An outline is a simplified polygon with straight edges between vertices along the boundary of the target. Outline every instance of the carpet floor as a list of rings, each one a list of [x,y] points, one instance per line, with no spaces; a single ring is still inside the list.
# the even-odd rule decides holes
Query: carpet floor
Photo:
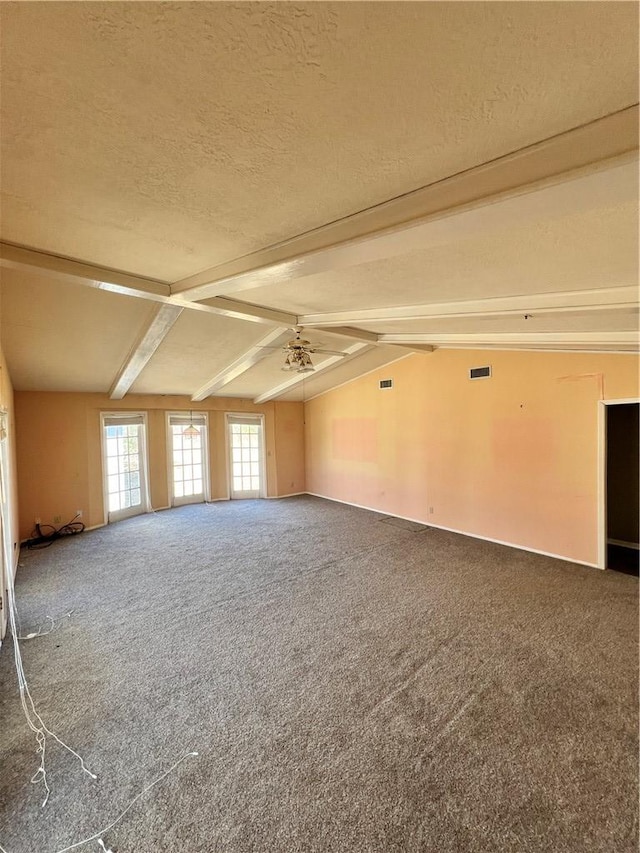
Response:
[[[47,724],[81,754],[99,778],[94,783],[54,742],[47,748],[51,801],[42,809],[43,786],[29,782],[40,761],[19,705],[10,639],[0,650],[0,844],[10,853],[53,853],[103,828],[151,781],[189,750],[199,751],[139,800],[104,840],[116,853],[303,853],[413,853],[608,853],[638,850],[637,700],[638,580],[625,574],[600,571],[413,524],[315,498],[193,505],[135,518],[55,543],[45,551],[22,552],[16,586],[23,635],[61,618],[54,632],[20,644],[32,693]],[[100,850],[96,841],[80,850]]]

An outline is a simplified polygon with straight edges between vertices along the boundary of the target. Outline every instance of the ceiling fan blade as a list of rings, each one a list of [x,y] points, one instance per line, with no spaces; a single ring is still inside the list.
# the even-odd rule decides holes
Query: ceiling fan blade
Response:
[[[324,349],[310,348],[308,352],[315,353],[326,354],[343,357],[345,357],[349,354],[344,352],[338,351],[328,350]]]

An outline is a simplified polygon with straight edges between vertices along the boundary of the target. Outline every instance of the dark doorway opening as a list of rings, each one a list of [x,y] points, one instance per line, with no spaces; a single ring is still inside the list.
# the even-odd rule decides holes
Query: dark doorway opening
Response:
[[[607,568],[635,575],[639,575],[640,559],[640,534],[639,469],[640,403],[625,403],[606,406],[606,473],[606,518]]]

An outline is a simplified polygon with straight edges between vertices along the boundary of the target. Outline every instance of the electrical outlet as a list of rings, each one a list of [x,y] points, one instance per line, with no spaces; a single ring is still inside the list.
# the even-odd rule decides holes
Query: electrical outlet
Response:
[[[429,514],[433,514],[434,512],[434,507],[432,506],[430,507],[429,508]]]
[[[76,515],[77,518],[82,518],[83,514],[83,513],[82,509],[78,509]]]
[[[53,521],[56,525],[57,524],[61,522],[61,516],[57,515],[55,517],[54,515]]]
[[[36,525],[41,524],[41,519],[40,517],[36,517],[35,519],[35,523]]]

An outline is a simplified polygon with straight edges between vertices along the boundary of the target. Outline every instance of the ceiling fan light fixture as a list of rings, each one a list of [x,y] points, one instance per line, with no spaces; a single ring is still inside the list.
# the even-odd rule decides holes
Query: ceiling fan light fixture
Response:
[[[298,355],[298,372],[303,373],[312,372],[315,370],[309,353],[304,350],[301,350]]]
[[[285,353],[285,360],[281,369],[284,371],[294,370],[299,373],[307,373],[314,372],[315,368],[311,359],[310,353],[315,352],[317,345],[312,345],[310,341],[301,338],[302,327],[295,328],[296,337],[284,345],[283,349]]]

